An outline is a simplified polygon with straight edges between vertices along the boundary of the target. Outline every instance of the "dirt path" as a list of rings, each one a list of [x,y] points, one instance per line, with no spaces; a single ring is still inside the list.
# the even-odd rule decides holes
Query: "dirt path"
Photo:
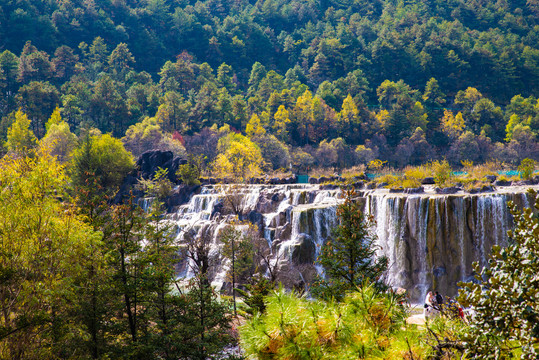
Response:
[[[425,318],[423,314],[414,314],[407,318],[406,321],[408,324],[423,325],[425,324]]]

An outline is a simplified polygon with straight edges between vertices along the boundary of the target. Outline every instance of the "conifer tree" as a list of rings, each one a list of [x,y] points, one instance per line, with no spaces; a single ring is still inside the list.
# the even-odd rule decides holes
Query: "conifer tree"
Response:
[[[388,261],[386,257],[376,257],[376,236],[372,230],[374,224],[372,217],[366,217],[361,210],[360,205],[355,199],[357,195],[353,189],[343,190],[344,202],[338,206],[337,213],[339,220],[339,224],[333,231],[332,236],[322,248],[318,262],[325,270],[325,278],[318,281],[312,286],[312,291],[315,296],[328,299],[333,297],[338,300],[342,299],[346,291],[353,291],[367,282],[373,283],[379,287],[384,288],[382,276],[387,268]]]
[[[474,318],[462,337],[466,346],[466,359],[499,359],[504,358],[537,359],[539,355],[539,278],[537,274],[539,254],[539,219],[536,214],[539,209],[536,192],[532,191],[531,195],[534,200],[534,208],[529,208],[519,211],[514,203],[509,204],[514,220],[515,228],[508,233],[510,240],[509,246],[503,249],[499,246],[494,246],[488,268],[481,268],[478,263],[473,264],[476,274],[476,281],[462,284],[463,288],[459,296],[459,302],[466,307],[473,307],[475,313]]]

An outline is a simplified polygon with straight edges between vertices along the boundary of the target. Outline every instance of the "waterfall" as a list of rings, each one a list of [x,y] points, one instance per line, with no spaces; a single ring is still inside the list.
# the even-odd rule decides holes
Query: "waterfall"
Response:
[[[457,230],[458,241],[460,249],[460,257],[459,255],[460,263],[460,281],[465,281],[467,277],[466,266],[466,262],[465,239],[465,235],[464,231],[466,224],[467,219],[466,216],[464,197],[457,197],[455,200],[456,205],[454,208],[455,215],[457,220],[461,222],[460,226],[456,226]]]
[[[414,195],[392,194],[380,191],[375,191],[367,195],[366,211],[376,219],[376,232],[378,239],[378,254],[386,256],[389,261],[387,280],[390,286],[406,288],[413,301],[422,302],[428,290],[437,290],[448,296],[456,295],[458,282],[465,280],[469,281],[473,271],[471,263],[476,260],[483,266],[489,264],[487,260],[493,245],[507,245],[507,231],[511,225],[511,218],[507,205],[508,200],[512,200],[521,205],[527,202],[527,195],[521,192],[468,195],[438,195],[426,194]]]
[[[409,195],[389,193],[385,190],[372,190],[359,194],[367,215],[372,215],[376,223],[376,255],[388,257],[389,263],[386,279],[390,286],[406,288],[412,301],[422,301],[427,291],[438,290],[444,295],[455,296],[458,281],[467,280],[473,275],[472,262],[479,261],[481,265],[486,265],[492,245],[507,245],[507,231],[511,225],[511,218],[506,203],[511,200],[521,207],[529,203],[528,196],[520,189],[515,190],[505,189],[503,193],[440,195],[430,193]],[[256,224],[261,237],[265,238],[271,253],[273,264],[288,276],[289,285],[309,280],[316,274],[323,274],[323,269],[315,263],[323,245],[338,222],[336,212],[340,191],[321,189],[319,185],[293,184],[289,185],[259,185],[205,186],[185,204],[178,207],[166,220],[177,226],[177,240],[181,245],[187,232],[196,238],[204,236],[209,239],[211,256],[216,265],[211,277],[214,284],[223,284],[226,280],[227,262],[218,259],[220,246],[217,233],[235,216],[223,207],[224,200],[232,192],[239,206],[243,219]],[[183,259],[178,266],[178,277],[188,277],[193,275],[189,260]],[[149,200],[141,205],[149,206]]]
[[[419,197],[419,209],[417,219],[418,238],[417,239],[418,243],[416,257],[418,260],[419,265],[418,274],[418,282],[417,287],[420,292],[420,299],[424,299],[428,291],[429,284],[427,282],[427,275],[428,271],[427,266],[427,259],[429,255],[427,243],[428,224],[429,216],[429,198],[425,198]]]

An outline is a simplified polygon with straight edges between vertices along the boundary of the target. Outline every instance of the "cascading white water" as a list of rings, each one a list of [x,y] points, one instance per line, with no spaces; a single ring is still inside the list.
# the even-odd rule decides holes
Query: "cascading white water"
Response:
[[[427,276],[428,272],[427,263],[428,250],[427,243],[428,221],[429,211],[429,198],[419,198],[419,215],[417,218],[418,223],[417,228],[419,229],[417,241],[418,239],[417,250],[418,248],[417,258],[419,262],[419,272],[418,276],[419,280],[417,286],[420,291],[420,299],[424,299],[428,290],[429,285],[427,282]]]
[[[211,239],[210,257],[219,258],[219,231],[231,221],[234,215],[222,215],[222,205],[227,199],[234,203],[235,210],[241,213],[243,218],[248,218],[249,214],[254,213],[260,216],[259,229],[266,240],[271,252],[275,251],[273,244],[277,232],[286,233],[286,229],[290,228],[291,235],[279,238],[279,243],[275,256],[275,260],[286,258],[289,262],[293,249],[300,245],[301,235],[311,237],[316,245],[314,257],[318,255],[317,251],[328,236],[330,230],[334,225],[338,190],[320,190],[317,186],[307,185],[278,185],[272,186],[256,185],[203,186],[200,193],[192,195],[189,202],[179,207],[174,213],[170,215],[168,220],[177,226],[177,243],[185,242],[185,233],[190,232],[193,238],[199,238],[203,236]],[[213,284],[225,282],[227,261],[220,261],[221,268],[213,274]],[[191,260],[186,260],[177,276],[189,278],[193,275]],[[300,223],[303,216],[311,219]],[[217,208],[218,203],[221,207]]]
[[[460,248],[459,256],[460,262],[460,281],[465,281],[467,277],[466,264],[467,255],[465,249],[465,237],[464,231],[466,224],[466,220],[465,203],[463,197],[456,197],[455,202],[454,210],[457,220],[461,222],[460,226],[456,226],[457,230],[457,234],[459,242]]]
[[[455,295],[458,281],[468,279],[472,274],[471,262],[479,260],[484,265],[493,244],[505,245],[507,241],[506,232],[509,228],[511,219],[506,204],[507,200],[516,200],[521,206],[527,202],[527,197],[523,192],[469,195],[399,194],[390,194],[386,191],[374,190],[361,195],[365,198],[365,211],[375,217],[378,254],[387,256],[389,263],[387,278],[390,285],[408,289],[413,300],[421,301],[428,289],[438,289],[446,295]],[[216,235],[232,216],[222,212],[222,204],[228,190],[241,198],[239,204],[244,219],[255,221],[272,251],[273,261],[288,263],[287,271],[291,271],[294,262],[309,261],[314,262],[332,229],[337,223],[336,209],[339,201],[339,190],[323,190],[317,185],[299,185],[246,185],[238,186],[202,187],[200,193],[192,195],[189,202],[181,206],[168,218],[178,227],[178,241],[183,241],[184,233],[190,230],[196,237],[205,234],[211,238],[212,256],[219,257],[219,241]],[[213,277],[214,283],[225,281],[227,262],[221,262]],[[180,276],[192,276],[188,266],[184,266]],[[323,268],[314,267],[317,273],[323,273]]]
[[[488,266],[488,257],[492,245],[505,245],[507,242],[507,219],[508,215],[507,202],[507,197],[503,194],[494,194],[486,196],[484,195],[477,197],[477,221],[476,226],[477,228],[475,240],[480,246],[480,257],[478,260],[481,266]],[[491,241],[486,241],[486,239],[491,239]]]
[[[371,195],[368,202],[367,210],[368,214],[374,216],[376,229],[377,243],[377,255],[387,257],[388,261],[388,266],[387,281],[394,286],[402,286],[403,284],[400,264],[403,260],[399,255],[400,246],[404,233],[406,223],[402,217],[400,208],[403,201],[400,197],[389,196]],[[404,206],[408,206],[406,201]]]

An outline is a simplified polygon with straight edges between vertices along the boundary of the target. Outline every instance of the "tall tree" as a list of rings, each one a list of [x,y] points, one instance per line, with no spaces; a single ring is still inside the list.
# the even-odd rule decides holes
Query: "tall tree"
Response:
[[[253,229],[248,225],[241,226],[241,224],[233,223],[222,230],[219,235],[220,240],[223,244],[223,253],[224,257],[230,260],[230,267],[229,274],[232,284],[233,307],[235,316],[237,315],[236,302],[236,287],[239,281],[245,281],[246,277],[246,272],[250,274],[253,273],[248,271],[253,267],[254,263],[253,258],[254,254],[253,239],[251,237],[254,233]]]
[[[518,356],[522,359],[530,359],[538,357],[539,329],[539,280],[537,273],[537,260],[539,256],[539,220],[535,214],[539,209],[537,193],[532,191],[533,207],[519,211],[514,203],[509,204],[514,220],[515,227],[508,234],[511,242],[505,249],[494,245],[488,267],[481,268],[478,263],[473,264],[476,274],[476,282],[464,283],[459,295],[459,302],[464,306],[473,307],[475,315],[462,337],[465,342],[466,356],[471,359],[481,359],[508,358]]]
[[[377,257],[376,235],[372,232],[372,225],[373,219],[364,215],[356,199],[357,195],[353,189],[343,191],[344,202],[337,207],[337,215],[340,223],[334,230],[332,236],[324,245],[319,256],[318,263],[325,268],[325,278],[314,284],[312,290],[315,295],[327,299],[331,298],[342,299],[346,291],[353,291],[367,282],[373,283],[381,287],[385,286],[382,278],[387,268],[388,260],[384,256]]]
[[[87,336],[85,329],[76,318],[79,288],[77,284],[80,279],[88,276],[84,263],[95,245],[99,243],[100,235],[83,222],[83,218],[75,213],[73,208],[59,199],[66,198],[67,179],[62,166],[52,157],[45,153],[38,153],[31,157],[12,158],[8,156],[2,159],[0,177],[1,189],[0,230],[3,235],[0,244],[0,305],[2,312],[0,319],[0,357],[14,359],[84,357],[84,352],[79,345]]]
[[[119,81],[123,81],[125,78],[125,76],[132,67],[135,62],[135,59],[131,53],[126,43],[120,43],[111,53],[108,59],[108,63],[112,72]]]
[[[29,153],[36,146],[36,138],[30,128],[30,121],[25,113],[19,110],[15,114],[15,121],[8,130],[6,146],[9,151],[15,155],[19,156],[23,156]]]

